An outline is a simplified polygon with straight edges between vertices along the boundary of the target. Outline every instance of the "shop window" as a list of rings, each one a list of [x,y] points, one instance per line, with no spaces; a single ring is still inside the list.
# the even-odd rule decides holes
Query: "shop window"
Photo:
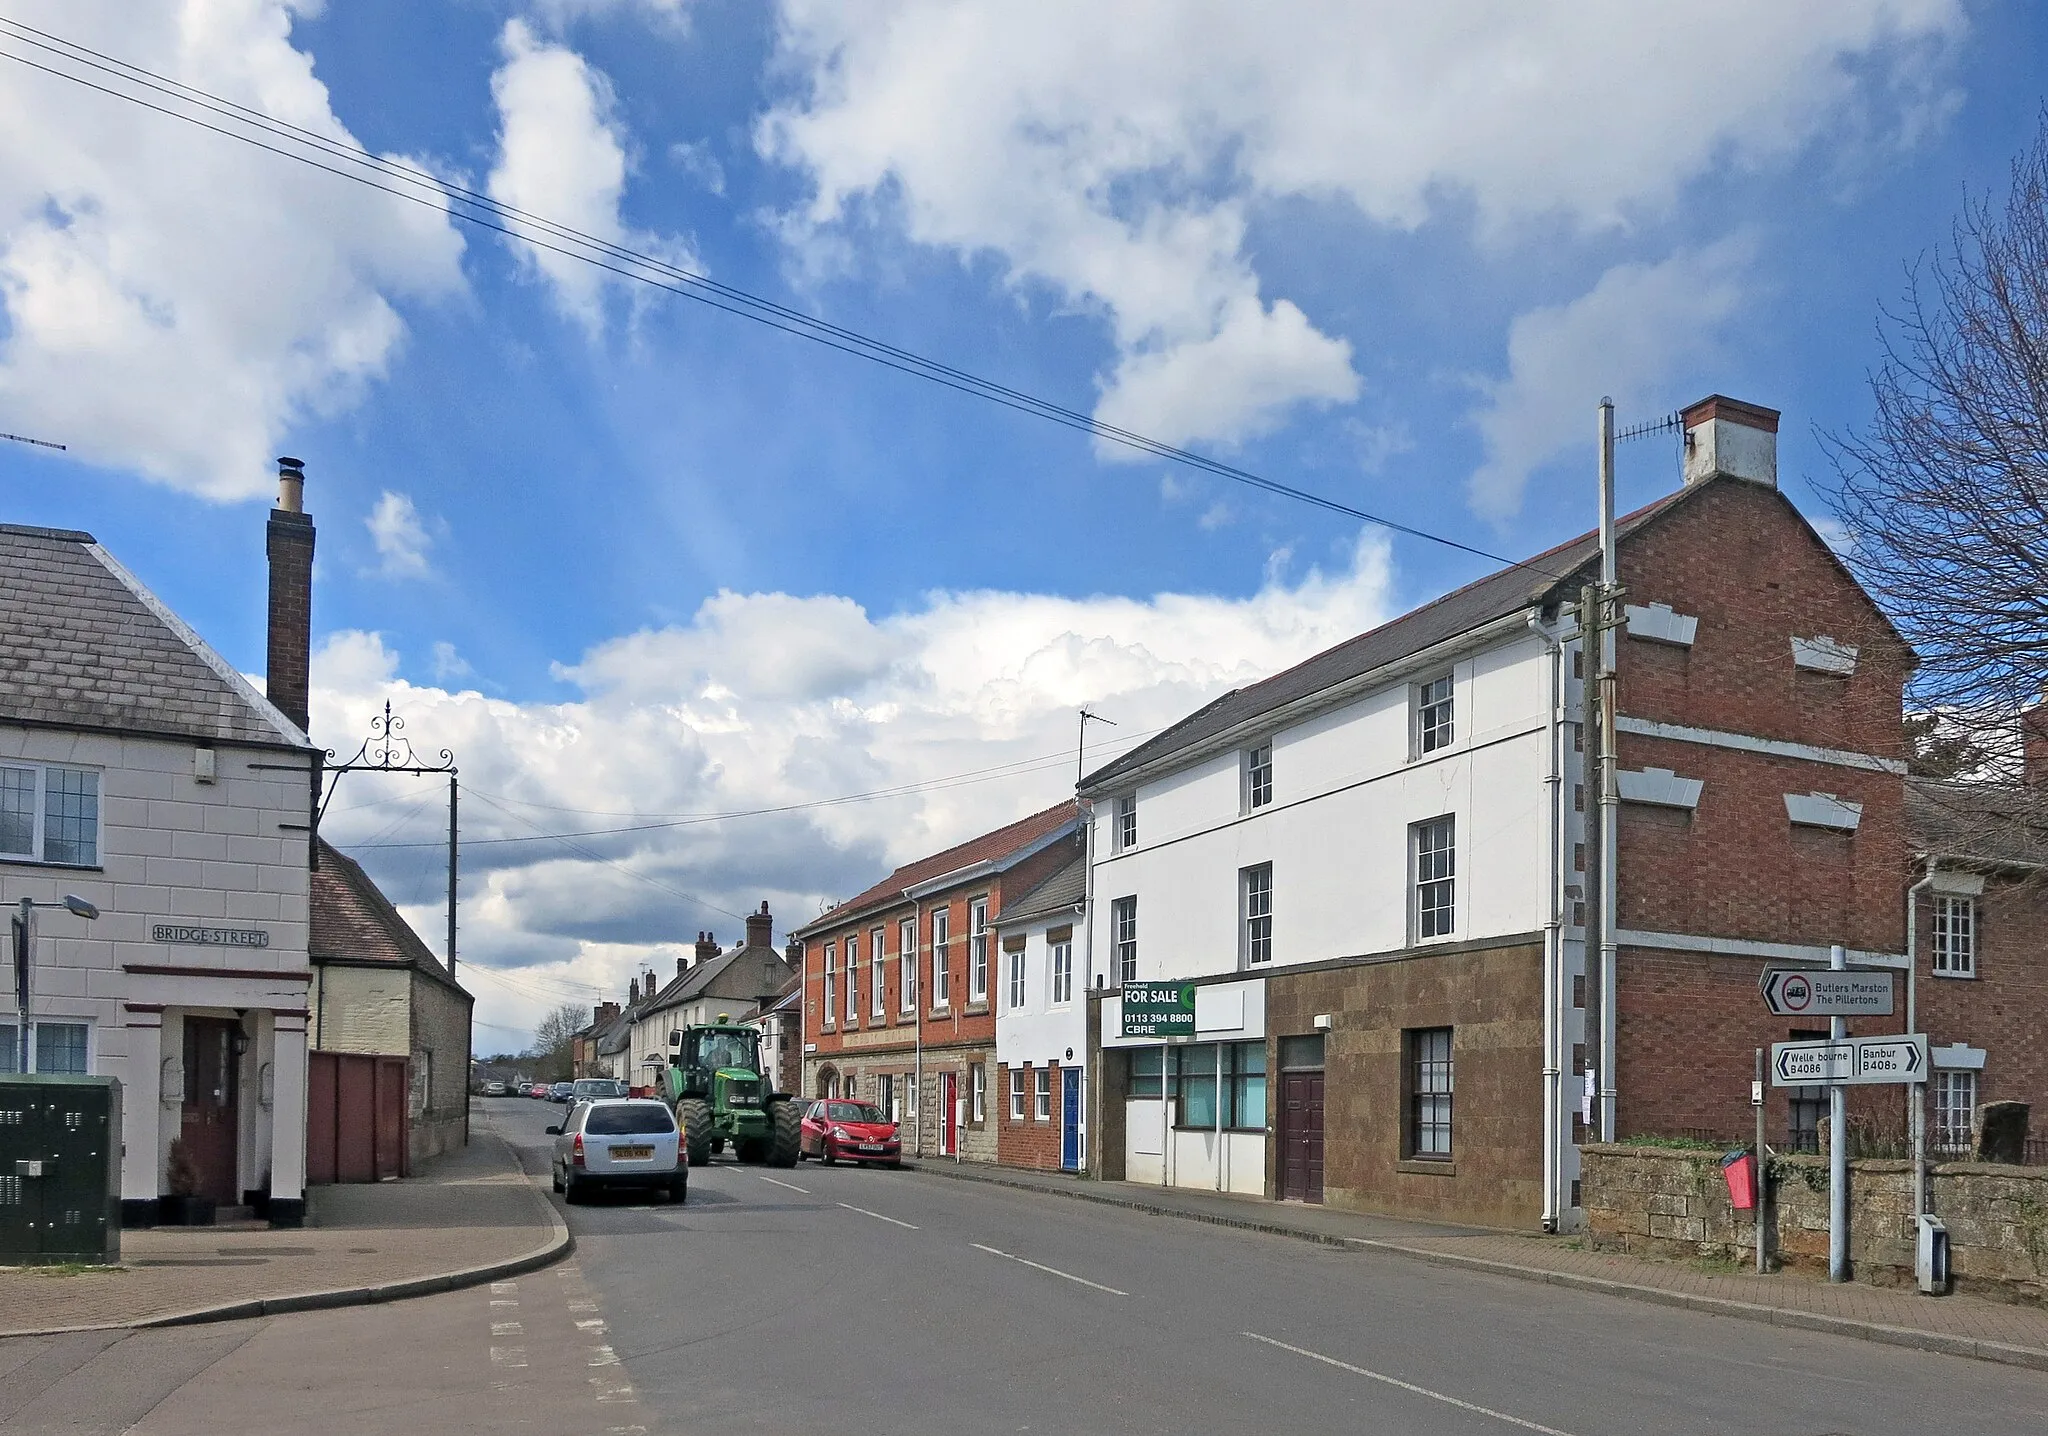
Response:
[[[1181,1128],[1212,1129],[1217,1125],[1218,1050],[1215,1044],[1197,1044],[1172,1048],[1174,1125]]]
[[[1158,1100],[1162,1095],[1162,1082],[1164,1049],[1159,1047],[1129,1049],[1129,1072],[1128,1097],[1135,1100]]]
[[[1412,1029],[1404,1033],[1408,1092],[1405,1155],[1416,1159],[1449,1159],[1452,1155],[1452,1107],[1453,1091],[1452,1028]]]
[[[1223,1049],[1224,1073],[1224,1107],[1222,1123],[1225,1128],[1263,1131],[1267,1123],[1266,1047],[1262,1041],[1230,1044]]]

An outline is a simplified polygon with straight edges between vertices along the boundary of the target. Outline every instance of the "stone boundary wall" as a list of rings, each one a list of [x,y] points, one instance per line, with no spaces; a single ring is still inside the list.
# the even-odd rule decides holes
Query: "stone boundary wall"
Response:
[[[1591,1143],[1583,1148],[1583,1205],[1593,1246],[1637,1254],[1754,1262],[1755,1214],[1733,1209],[1716,1152]],[[1931,1165],[1929,1210],[1948,1228],[1956,1289],[2034,1303],[2048,1302],[2048,1169],[1975,1163]],[[1855,1279],[1885,1286],[1913,1283],[1916,1235],[1912,1215],[1912,1163],[1861,1158],[1851,1162],[1851,1271]],[[1768,1185],[1766,1251],[1772,1265],[1824,1271],[1828,1252],[1828,1171],[1824,1156],[1772,1157]]]

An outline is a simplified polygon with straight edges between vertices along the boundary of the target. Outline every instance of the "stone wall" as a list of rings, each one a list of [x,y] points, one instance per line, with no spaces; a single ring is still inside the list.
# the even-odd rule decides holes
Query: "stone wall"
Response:
[[[1592,1144],[1583,1149],[1583,1195],[1588,1227],[1595,1246],[1640,1254],[1753,1262],[1755,1235],[1754,1214],[1733,1209],[1716,1152]],[[1929,1209],[1948,1226],[1952,1268],[1958,1288],[2034,1302],[2048,1300],[2048,1169],[1955,1162],[1931,1167]],[[1910,1162],[1868,1159],[1851,1161],[1851,1272],[1856,1279],[1882,1285],[1910,1284],[1914,1278],[1915,1239]],[[1829,1196],[1826,1158],[1782,1155],[1771,1162],[1766,1250],[1772,1265],[1824,1271],[1829,1247]]]

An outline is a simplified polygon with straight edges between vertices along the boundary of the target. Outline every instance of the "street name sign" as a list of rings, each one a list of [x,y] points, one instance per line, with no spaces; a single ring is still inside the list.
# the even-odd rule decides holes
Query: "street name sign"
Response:
[[[1781,1016],[1890,1016],[1894,1010],[1894,975],[1889,971],[1855,971],[1770,967],[1764,970],[1759,980],[1759,989],[1771,1013]]]
[[[1771,1048],[1773,1086],[1860,1085],[1924,1082],[1930,1065],[1925,1034],[1914,1034],[1778,1043]]]
[[[1126,1038],[1193,1035],[1195,1031],[1195,988],[1193,983],[1128,983],[1123,987],[1121,1035]]]

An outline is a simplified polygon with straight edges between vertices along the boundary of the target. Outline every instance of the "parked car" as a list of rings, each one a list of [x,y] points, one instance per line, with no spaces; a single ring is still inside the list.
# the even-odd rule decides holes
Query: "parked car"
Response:
[[[829,1165],[839,1160],[901,1166],[899,1127],[879,1109],[869,1104],[842,1100],[821,1100],[812,1102],[800,1121],[799,1157],[816,1156]]]
[[[551,1089],[549,1084],[536,1082],[527,1085],[524,1090],[526,1096],[534,1099],[549,1100]]]
[[[573,1097],[575,1084],[571,1081],[555,1082],[548,1091],[548,1099],[557,1103],[569,1103]]]
[[[551,1170],[553,1188],[574,1204],[591,1191],[616,1187],[644,1187],[664,1190],[672,1202],[687,1200],[688,1167],[674,1115],[664,1103],[647,1099],[606,1098],[573,1105],[561,1123],[549,1126],[546,1131],[557,1138]]]
[[[573,1101],[581,1102],[631,1096],[628,1085],[622,1081],[606,1078],[584,1078],[573,1081]]]
[[[502,1097],[508,1095],[508,1088],[504,1082],[494,1080],[484,1083],[483,1095],[490,1097]]]

